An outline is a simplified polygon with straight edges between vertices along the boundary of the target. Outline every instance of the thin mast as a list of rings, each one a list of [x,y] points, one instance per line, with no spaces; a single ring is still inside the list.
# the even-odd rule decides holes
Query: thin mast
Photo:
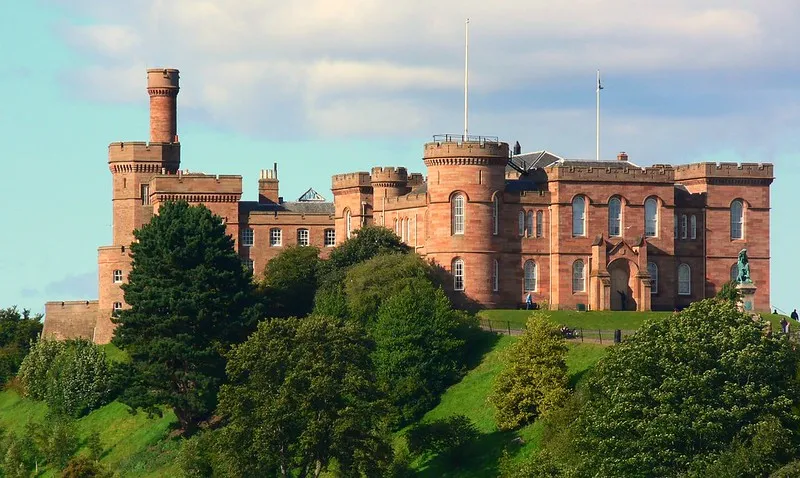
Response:
[[[597,79],[596,102],[596,160],[599,161],[600,159],[600,90],[603,89],[600,79],[600,72],[598,68],[597,73]]]
[[[464,141],[468,140],[467,139],[468,133],[468,63],[469,25],[469,18],[467,18],[465,24],[465,60],[464,83]]]

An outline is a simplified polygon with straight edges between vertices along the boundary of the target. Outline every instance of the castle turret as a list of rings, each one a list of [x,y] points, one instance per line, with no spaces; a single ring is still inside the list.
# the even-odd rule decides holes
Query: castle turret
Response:
[[[427,189],[429,196],[427,254],[438,262],[454,275],[453,288],[464,293],[469,298],[491,307],[498,300],[492,286],[493,262],[501,258],[492,252],[502,250],[494,226],[497,218],[493,205],[496,196],[501,201],[505,185],[505,169],[509,156],[509,145],[495,138],[479,137],[470,137],[464,142],[460,136],[435,136],[434,141],[426,144],[424,151],[424,161],[428,169]]]
[[[335,218],[335,232],[337,244],[342,242],[351,237],[352,231],[359,230],[363,225],[372,225],[373,197],[373,190],[370,175],[367,171],[335,175],[332,178],[332,192],[334,196]]]
[[[148,80],[147,89],[150,99],[150,142],[171,143],[177,143],[177,97],[179,90],[179,71],[175,69],[147,69],[147,76]]]

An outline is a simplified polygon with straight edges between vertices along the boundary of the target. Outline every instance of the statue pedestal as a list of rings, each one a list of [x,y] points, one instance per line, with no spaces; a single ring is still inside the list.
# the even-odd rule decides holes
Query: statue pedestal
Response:
[[[740,283],[736,285],[736,288],[740,294],[738,305],[739,310],[745,313],[754,313],[754,297],[756,290],[756,286],[751,282],[746,283]]]

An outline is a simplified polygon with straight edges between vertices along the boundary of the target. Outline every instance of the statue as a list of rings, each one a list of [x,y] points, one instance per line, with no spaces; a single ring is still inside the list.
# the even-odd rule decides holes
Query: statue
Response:
[[[738,264],[737,262],[738,272],[736,282],[741,284],[744,283],[752,283],[750,275],[750,269],[749,262],[747,256],[747,248],[740,250],[738,257]]]

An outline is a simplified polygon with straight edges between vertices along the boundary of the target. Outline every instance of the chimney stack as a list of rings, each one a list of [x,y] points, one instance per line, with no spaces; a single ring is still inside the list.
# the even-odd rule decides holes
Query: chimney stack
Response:
[[[617,160],[620,161],[628,161],[628,156],[626,152],[620,152],[617,157]]]
[[[272,171],[271,169],[261,170],[258,186],[259,194],[258,202],[261,204],[278,204],[281,202],[279,196],[279,183],[277,173],[277,163],[274,163]]]
[[[175,69],[147,69],[147,75],[148,79],[147,90],[150,97],[150,142],[163,143],[177,143],[177,97],[179,90],[179,71]]]

